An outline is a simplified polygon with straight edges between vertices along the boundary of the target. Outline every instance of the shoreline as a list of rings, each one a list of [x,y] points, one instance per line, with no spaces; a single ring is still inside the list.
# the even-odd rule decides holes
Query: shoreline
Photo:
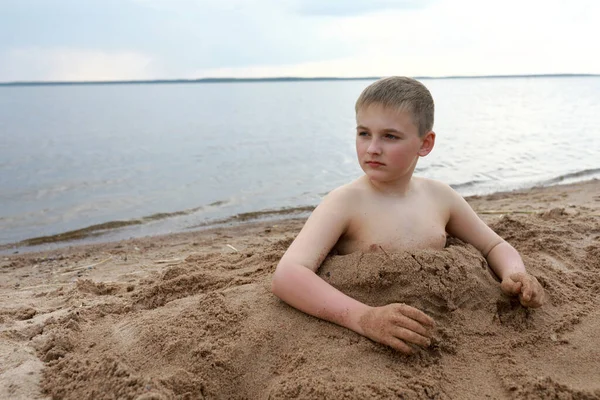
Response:
[[[157,213],[150,216],[137,219],[110,221],[73,230],[45,236],[34,237],[11,243],[0,244],[0,256],[62,249],[66,247],[107,243],[123,240],[113,238],[124,228],[142,225],[151,222],[192,213],[199,208],[168,213]],[[306,218],[314,208],[314,206],[298,206],[287,208],[262,210],[242,213],[223,218],[189,226],[180,231],[167,233],[155,233],[148,235],[132,236],[128,239],[135,239],[157,237],[166,235],[192,233],[224,227],[229,227],[239,224],[247,224],[277,221],[284,221],[290,219]],[[563,181],[582,175],[578,174],[573,176],[569,175],[551,180],[548,185],[540,185],[529,188],[501,191],[483,195],[476,195],[464,196],[467,201],[484,197],[515,194],[541,190],[554,187],[565,187],[575,185],[584,185],[599,180],[597,178],[571,183],[563,183]]]
[[[139,219],[116,221],[111,221],[57,234],[30,238],[17,242],[0,245],[0,255],[17,254],[23,254],[40,251],[57,250],[65,247],[108,243],[127,239],[110,239],[113,234],[118,233],[119,229],[143,224],[153,218],[146,217]],[[179,232],[161,233],[132,237],[128,239],[147,238],[169,235],[182,234],[238,225],[252,223],[269,222],[307,217],[314,208],[313,206],[300,206],[291,208],[272,209],[240,213],[229,217],[190,226]],[[183,215],[185,212],[156,214],[161,219],[171,216]],[[92,240],[96,237],[100,240]]]
[[[0,398],[139,398],[204,397],[290,398],[299,397],[362,398],[427,397],[477,399],[484,397],[503,399],[553,397],[600,398],[600,387],[596,371],[600,371],[600,297],[600,179],[585,182],[469,197],[468,201],[486,223],[520,251],[529,271],[537,276],[549,294],[549,303],[539,310],[526,310],[498,292],[497,284],[481,266],[486,262],[469,247],[451,241],[443,251],[419,251],[389,254],[393,262],[383,262],[379,254],[331,256],[319,273],[334,286],[368,304],[403,301],[434,314],[439,326],[434,347],[408,359],[348,330],[305,315],[281,303],[268,291],[270,278],[278,261],[302,226],[306,218],[246,222],[201,230],[94,244],[76,244],[66,248],[0,256]],[[416,259],[428,268],[414,268]]]

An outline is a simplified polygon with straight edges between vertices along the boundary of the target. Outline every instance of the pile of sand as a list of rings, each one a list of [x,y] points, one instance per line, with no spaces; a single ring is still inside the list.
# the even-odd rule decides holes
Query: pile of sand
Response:
[[[38,293],[40,300],[70,305],[26,329],[9,329],[2,332],[6,339],[28,341],[45,364],[41,385],[45,394],[58,399],[118,399],[285,398],[346,399],[382,398],[431,399],[503,398],[544,399],[600,399],[600,228],[600,218],[589,209],[575,207],[534,213],[498,216],[489,225],[519,250],[530,272],[536,276],[549,294],[549,303],[537,310],[524,309],[516,300],[503,295],[484,258],[472,247],[451,239],[444,250],[391,253],[379,252],[328,257],[318,274],[336,288],[372,306],[400,302],[420,308],[438,322],[432,347],[409,358],[341,327],[310,317],[284,304],[270,293],[270,278],[277,263],[297,231],[285,233],[278,239],[236,252],[208,251],[186,256],[178,264],[147,271],[140,279],[95,281],[81,276],[71,285]],[[5,323],[34,318],[36,308],[12,308],[0,313]]]

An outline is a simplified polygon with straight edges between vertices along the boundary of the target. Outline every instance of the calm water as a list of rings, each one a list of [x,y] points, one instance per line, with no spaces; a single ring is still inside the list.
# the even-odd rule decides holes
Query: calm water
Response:
[[[0,245],[28,238],[55,234],[115,220],[126,220],[185,210],[187,214],[160,219],[111,233],[110,239],[176,231],[246,212],[317,204],[324,193],[361,175],[354,153],[354,100],[369,81],[312,82],[18,87],[0,87]],[[436,100],[436,148],[418,164],[417,174],[446,181],[464,195],[527,187],[537,185],[600,176],[600,77],[528,78],[424,80]]]

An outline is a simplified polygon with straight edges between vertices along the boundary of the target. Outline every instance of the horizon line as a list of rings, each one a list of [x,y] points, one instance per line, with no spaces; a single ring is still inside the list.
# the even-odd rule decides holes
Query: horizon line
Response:
[[[351,77],[304,77],[282,76],[280,77],[256,77],[252,78],[246,77],[211,77],[192,79],[157,79],[135,80],[111,80],[89,81],[16,81],[0,82],[0,86],[61,86],[84,85],[113,85],[136,84],[167,84],[190,83],[235,83],[258,82],[279,82],[302,81],[342,81],[365,80],[377,80],[383,76]],[[524,78],[557,77],[600,77],[600,74],[562,73],[554,74],[551,73],[547,74],[525,74],[503,75],[460,75],[438,76],[413,76],[414,79],[479,79]]]

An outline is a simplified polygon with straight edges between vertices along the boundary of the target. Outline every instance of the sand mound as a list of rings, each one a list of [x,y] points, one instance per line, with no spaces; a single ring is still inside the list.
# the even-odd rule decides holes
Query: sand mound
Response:
[[[423,310],[438,322],[432,347],[408,358],[343,328],[306,315],[282,303],[270,293],[270,276],[295,232],[282,239],[236,252],[216,251],[190,255],[173,265],[152,269],[136,280],[129,276],[118,281],[98,281],[80,278],[71,285],[38,294],[49,304],[60,300],[72,306],[60,313],[27,306],[0,310],[0,316],[10,328],[2,333],[6,339],[31,341],[46,366],[41,384],[46,394],[58,399],[189,399],[272,398],[351,399],[377,398],[434,399],[600,399],[600,230],[600,218],[584,209],[552,209],[541,213],[496,217],[489,225],[519,249],[530,272],[537,276],[549,295],[549,303],[539,310],[525,309],[514,299],[503,295],[484,258],[470,246],[453,239],[443,251],[379,252],[328,257],[318,274],[338,289],[372,306],[402,302]],[[18,324],[31,324],[18,330]]]
[[[452,398],[453,389],[459,388],[469,374],[494,379],[501,390],[522,398],[598,398],[600,390],[591,370],[587,385],[566,384],[559,373],[542,376],[527,373],[528,360],[548,357],[542,352],[534,357],[538,349],[550,347],[558,351],[571,351],[566,333],[598,305],[600,274],[597,243],[585,243],[590,221],[555,214],[524,218],[505,217],[492,226],[512,239],[522,252],[531,271],[538,276],[550,295],[551,303],[539,311],[523,309],[515,300],[503,296],[484,259],[472,247],[457,243],[441,251],[421,251],[393,254],[381,252],[330,257],[318,273],[335,287],[370,305],[402,302],[420,308],[438,320],[438,327],[433,347],[409,359],[340,327],[307,316],[281,303],[269,293],[270,276],[287,243],[280,243],[258,254],[210,254],[188,258],[186,263],[165,269],[161,275],[144,283],[110,310],[96,306],[78,311],[48,325],[48,338],[39,349],[42,358],[49,363],[43,387],[56,398],[224,398],[387,398],[397,396],[408,398]],[[78,290],[86,295],[106,296],[116,289],[85,281],[77,285]]]
[[[393,303],[405,303],[418,308],[436,318],[445,318],[458,309],[480,309],[486,303],[494,303],[500,293],[497,285],[489,272],[485,259],[472,248],[452,246],[443,251],[422,251],[398,254],[388,254],[383,252],[333,257],[326,261],[319,272],[324,279],[343,292],[367,304],[378,306]]]

